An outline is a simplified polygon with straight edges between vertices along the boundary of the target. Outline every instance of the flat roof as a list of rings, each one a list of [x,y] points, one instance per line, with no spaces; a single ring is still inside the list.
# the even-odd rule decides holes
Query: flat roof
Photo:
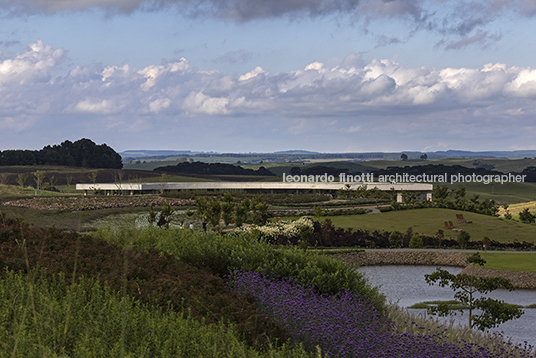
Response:
[[[293,183],[295,182],[166,182],[164,183],[102,183],[76,184],[76,190],[126,190],[137,191],[164,190],[286,190],[332,190],[337,191],[341,189],[355,190],[365,185],[369,189],[376,188],[380,190],[387,191],[393,190],[398,191],[433,191],[433,184],[425,183],[390,183],[368,182],[357,183],[335,182],[315,182],[311,183],[303,182]]]

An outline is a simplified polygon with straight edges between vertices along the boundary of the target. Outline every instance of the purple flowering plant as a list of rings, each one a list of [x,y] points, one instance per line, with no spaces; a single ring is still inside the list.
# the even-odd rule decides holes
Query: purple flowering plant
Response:
[[[267,272],[235,271],[228,279],[231,288],[242,295],[252,295],[263,315],[277,320],[287,329],[295,343],[301,343],[306,350],[314,352],[318,346],[324,354],[330,357],[350,357],[385,358],[389,357],[412,358],[428,357],[441,358],[468,357],[466,358],[502,357],[509,356],[490,351],[483,347],[470,342],[447,343],[445,337],[448,332],[443,332],[424,334],[398,333],[385,311],[378,311],[377,307],[365,296],[343,290],[334,295],[318,294],[311,288],[299,286],[293,278],[275,279]]]

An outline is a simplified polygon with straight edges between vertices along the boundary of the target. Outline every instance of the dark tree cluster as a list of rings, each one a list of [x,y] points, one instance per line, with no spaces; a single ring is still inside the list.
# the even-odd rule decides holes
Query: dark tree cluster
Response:
[[[324,174],[336,176],[337,177],[342,173],[348,174],[349,173],[349,169],[345,168],[338,168],[319,165],[315,166],[307,167],[303,169],[298,173],[296,174],[301,175],[324,175]]]
[[[74,142],[65,141],[59,145],[47,146],[40,150],[33,151],[29,150],[12,150],[0,151],[0,166],[11,166],[20,165],[24,166],[35,165],[57,165],[78,167],[91,168],[104,168],[121,169],[123,165],[121,156],[113,149],[105,144],[98,145],[89,139],[84,138]]]
[[[534,166],[530,166],[526,168],[521,172],[521,175],[525,175],[525,182],[536,182],[536,167]]]
[[[241,175],[264,176],[275,176],[275,174],[263,167],[256,170],[250,169],[246,169],[236,165],[221,163],[188,162],[183,162],[173,166],[165,166],[156,168],[153,170],[159,172],[192,174],[215,175]]]

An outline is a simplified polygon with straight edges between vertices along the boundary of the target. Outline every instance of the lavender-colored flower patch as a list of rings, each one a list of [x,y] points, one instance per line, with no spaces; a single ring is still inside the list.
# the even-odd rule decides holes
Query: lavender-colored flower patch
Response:
[[[358,294],[342,291],[334,296],[319,295],[310,288],[303,288],[289,278],[282,281],[269,279],[256,272],[236,271],[231,277],[231,287],[240,294],[251,293],[265,316],[275,318],[287,328],[296,342],[302,343],[305,348],[313,352],[318,345],[323,353],[331,357],[354,357],[381,358],[386,357],[409,358],[432,357],[440,358],[469,357],[498,357],[473,344],[462,346],[444,343],[440,335],[414,335],[406,333],[402,334],[395,332],[386,314],[378,311],[368,299]]]

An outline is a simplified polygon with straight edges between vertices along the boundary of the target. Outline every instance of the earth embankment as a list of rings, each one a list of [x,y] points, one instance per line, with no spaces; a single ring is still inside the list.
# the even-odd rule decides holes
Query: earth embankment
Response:
[[[416,265],[449,266],[462,267],[463,269],[461,273],[479,277],[503,277],[509,279],[516,288],[525,289],[536,289],[536,273],[531,272],[511,271],[492,270],[472,265],[468,265],[466,260],[472,254],[465,252],[439,251],[422,251],[378,250],[365,250],[367,251],[336,254],[332,256],[352,265],[367,266],[398,265]]]

